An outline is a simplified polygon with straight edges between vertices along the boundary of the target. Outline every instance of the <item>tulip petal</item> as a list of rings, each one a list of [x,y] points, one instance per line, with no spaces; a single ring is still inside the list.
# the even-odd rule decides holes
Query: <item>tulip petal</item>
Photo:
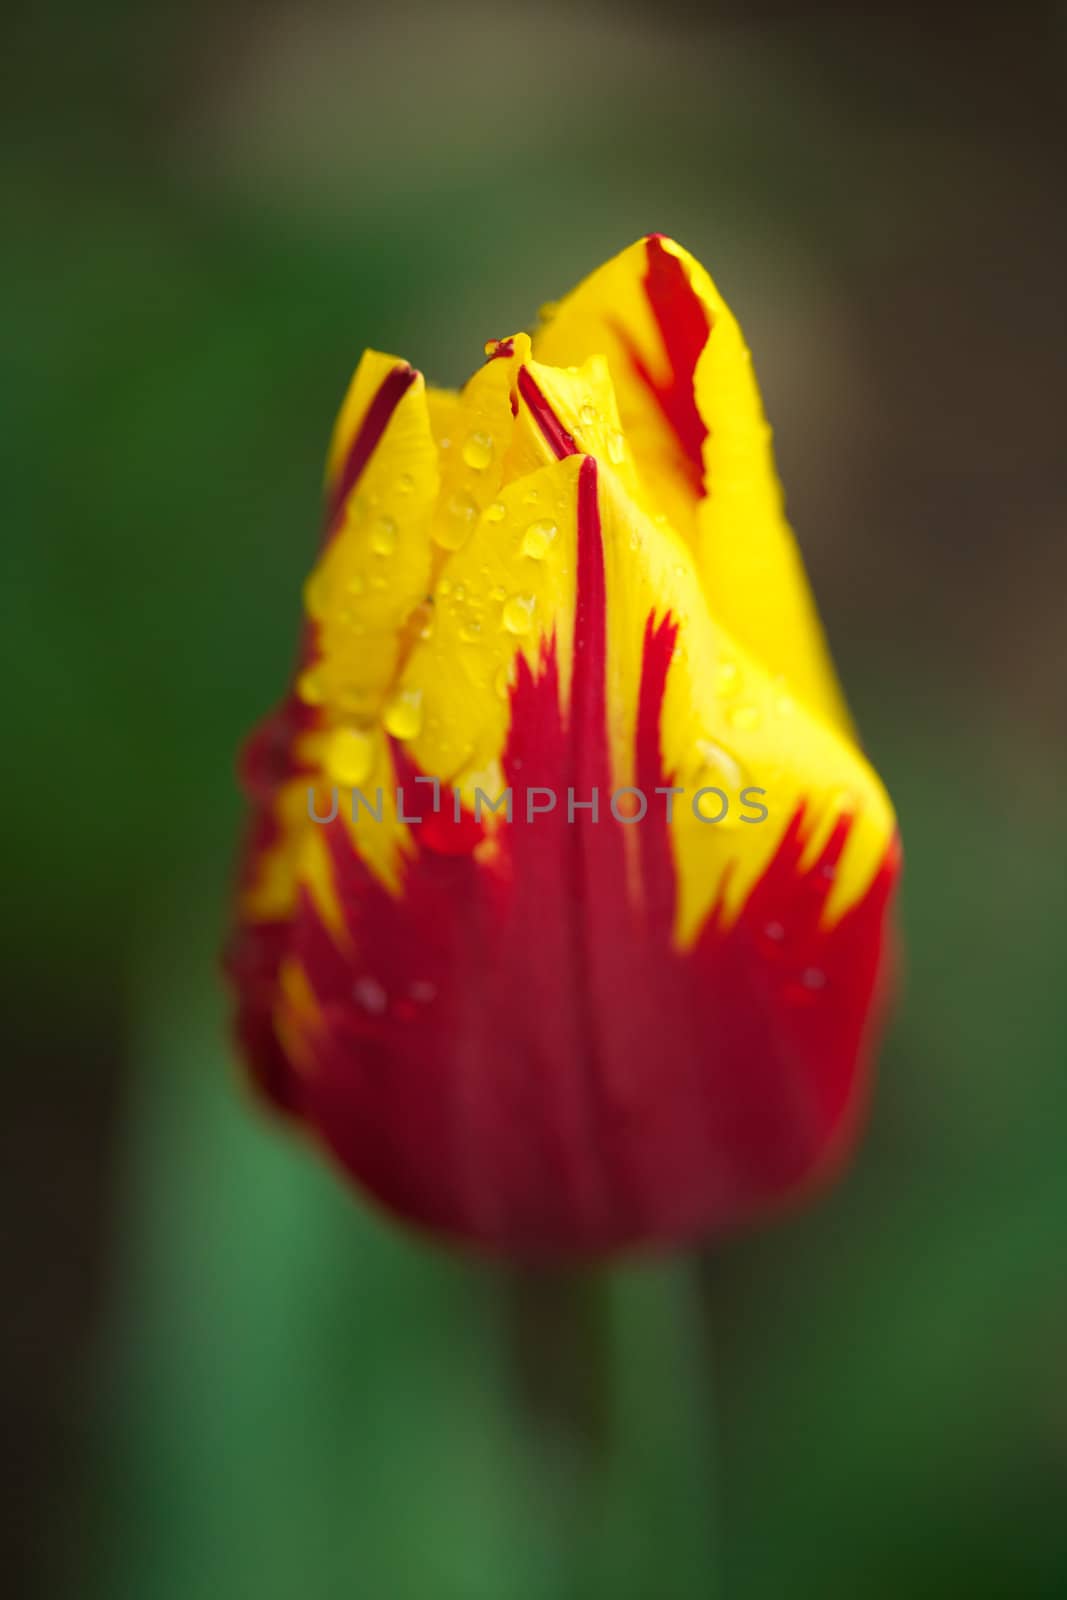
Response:
[[[663,512],[694,547],[710,605],[739,642],[789,683],[792,694],[825,720],[848,733],[851,726],[795,543],[784,514],[771,443],[748,350],[734,318],[704,269],[675,242],[653,234],[606,263],[560,303],[533,341],[538,360],[564,367],[603,353],[609,365],[626,438],[641,466],[645,506]]]
[[[360,363],[337,425],[328,463],[327,540],[305,588],[306,607],[314,628],[312,656],[298,688],[310,701],[354,716],[373,717],[395,672],[404,627],[428,590],[431,570],[431,521],[441,479],[422,375],[391,357],[368,351]]]

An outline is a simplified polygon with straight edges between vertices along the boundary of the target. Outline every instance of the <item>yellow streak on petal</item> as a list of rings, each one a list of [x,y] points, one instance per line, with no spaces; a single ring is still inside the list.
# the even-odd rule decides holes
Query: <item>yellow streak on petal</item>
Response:
[[[653,523],[610,472],[601,471],[600,502],[607,588],[609,719],[616,782],[632,783],[643,640],[647,617],[669,615],[679,624],[662,710],[660,735],[666,779],[687,792],[676,799],[670,838],[680,886],[675,935],[684,946],[692,941],[721,894],[727,919],[733,918],[771,861],[793,812],[803,802],[813,829],[805,860],[814,860],[843,808],[856,819],[827,901],[826,920],[833,922],[868,889],[895,828],[892,810],[877,776],[850,740],[784,692],[782,683],[710,614],[694,556],[668,525]],[[722,789],[730,806],[722,823],[702,822],[693,812],[693,797],[701,787]],[[763,789],[768,819],[743,823],[740,793],[751,787]],[[715,815],[721,803],[710,797],[701,804],[706,815]]]
[[[423,381],[419,375],[397,405],[378,444],[345,502],[343,523],[328,542],[306,586],[307,609],[315,624],[319,657],[313,669],[315,700],[332,715],[371,719],[377,712],[397,666],[400,633],[407,619],[425,595],[431,575],[430,526],[440,478]],[[346,438],[353,395],[373,391],[397,362],[372,352],[362,358],[336,434]]]
[[[451,556],[433,593],[434,624],[428,637],[416,640],[398,683],[401,690],[422,692],[423,723],[408,747],[422,771],[448,781],[467,770],[479,771],[499,760],[506,741],[509,709],[505,686],[514,678],[515,658],[521,654],[536,672],[543,645],[555,632],[563,697],[570,683],[575,584],[577,478],[582,458],[573,455],[505,486],[479,519],[468,542]],[[532,556],[528,533],[533,526],[541,531]]]

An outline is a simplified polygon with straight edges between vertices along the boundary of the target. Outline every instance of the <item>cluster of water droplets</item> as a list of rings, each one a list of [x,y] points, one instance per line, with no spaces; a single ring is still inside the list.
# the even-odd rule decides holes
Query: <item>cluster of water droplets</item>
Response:
[[[437,997],[438,989],[435,983],[426,979],[414,979],[401,986],[396,993],[391,993],[379,978],[365,973],[357,978],[353,984],[352,995],[358,1009],[369,1018],[376,1019],[392,1016],[400,1020],[411,1020],[423,1009],[431,1005]]]

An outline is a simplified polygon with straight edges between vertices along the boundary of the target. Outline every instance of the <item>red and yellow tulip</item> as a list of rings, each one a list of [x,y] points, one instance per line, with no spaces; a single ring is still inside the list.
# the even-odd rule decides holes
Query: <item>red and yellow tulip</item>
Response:
[[[325,538],[306,587],[302,655],[291,693],[250,739],[242,770],[253,813],[229,962],[244,1055],[265,1094],[320,1137],[357,1181],[397,1214],[455,1238],[519,1254],[568,1255],[689,1239],[747,1222],[834,1168],[856,1127],[887,953],[887,911],[900,859],[891,804],[857,744],[784,511],[751,360],[737,324],[699,263],[671,240],[651,235],[606,264],[526,333],[496,341],[462,392],[432,390],[406,362],[371,351],[362,358],[336,424],[327,465]]]

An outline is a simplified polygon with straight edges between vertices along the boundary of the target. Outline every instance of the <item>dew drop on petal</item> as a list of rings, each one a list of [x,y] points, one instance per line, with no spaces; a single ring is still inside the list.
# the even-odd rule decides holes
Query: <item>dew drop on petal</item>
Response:
[[[585,426],[590,426],[596,423],[598,419],[598,413],[595,407],[591,404],[587,402],[581,405],[579,412],[579,418],[581,423]]]
[[[386,731],[395,738],[409,740],[416,737],[421,730],[423,718],[422,701],[422,691],[418,689],[403,689],[391,696],[383,710],[382,719]]]
[[[462,454],[464,463],[473,470],[484,471],[492,460],[494,445],[492,436],[482,431],[475,431],[469,435],[463,447]]]
[[[716,789],[726,796],[727,806],[725,813],[714,825],[720,830],[725,831],[740,827],[743,822],[739,794],[746,781],[746,773],[740,762],[722,745],[712,739],[702,739],[697,742],[697,752],[701,762],[694,781],[697,789],[705,787]],[[701,804],[704,815],[714,815],[714,810],[721,809],[721,801],[716,803],[710,798]]]
[[[433,531],[433,539],[445,549],[454,550],[459,549],[470,535],[478,515],[478,507],[472,496],[458,491],[449,500],[444,509],[443,516],[436,521]]]
[[[607,450],[609,461],[615,465],[621,464],[625,458],[626,452],[626,446],[623,434],[618,430],[612,430],[609,434],[607,444]]]
[[[516,595],[505,601],[502,613],[502,622],[505,629],[514,635],[522,635],[530,631],[532,626],[535,601],[533,597]]]
[[[486,521],[493,523],[501,521],[505,517],[506,508],[502,501],[497,500],[490,504],[485,513]]]
[[[363,976],[355,981],[353,988],[353,995],[356,1002],[367,1014],[374,1016],[381,1016],[387,1008],[388,998],[383,986],[375,977]]]
[[[371,772],[373,760],[373,741],[366,731],[349,727],[340,727],[331,735],[325,754],[325,764],[328,774],[336,783],[346,786],[355,786],[364,782]]]
[[[786,984],[783,991],[784,998],[793,1005],[811,1005],[827,987],[827,977],[822,969],[814,966],[810,966],[803,969],[798,977]]]
[[[697,749],[702,763],[700,771],[701,778],[710,781],[716,778],[720,786],[732,792],[739,791],[744,784],[745,778],[744,769],[734,756],[720,744],[710,739],[698,740]]]
[[[521,554],[535,560],[540,560],[544,558],[551,543],[558,531],[556,523],[548,519],[543,519],[531,523],[525,531],[521,546]]]
[[[371,548],[375,554],[386,556],[392,554],[396,546],[397,530],[395,521],[391,517],[381,516],[375,523],[372,530],[370,540]]]
[[[499,698],[506,701],[509,697],[510,685],[510,666],[505,665],[500,667],[495,674],[493,682],[495,691]]]

